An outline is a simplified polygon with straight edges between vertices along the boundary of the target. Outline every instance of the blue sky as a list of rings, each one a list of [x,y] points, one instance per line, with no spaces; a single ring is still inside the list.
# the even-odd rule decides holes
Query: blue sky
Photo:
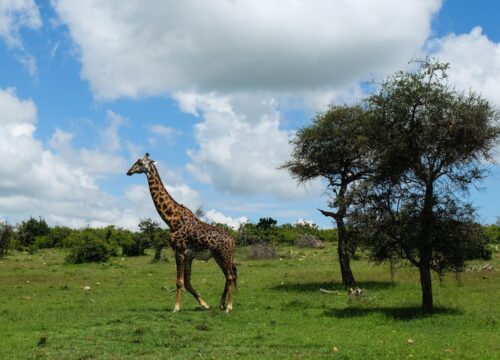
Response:
[[[404,68],[410,58],[429,55],[451,62],[450,80],[459,89],[477,91],[500,107],[500,29],[493,18],[500,12],[498,1],[386,0],[350,2],[342,1],[206,1],[68,1],[1,0],[0,5],[0,219],[15,223],[30,216],[43,216],[49,223],[76,226],[113,224],[133,229],[142,217],[157,217],[143,176],[125,177],[125,173],[135,159],[148,151],[158,164],[163,180],[174,197],[194,210],[202,204],[208,220],[235,224],[270,216],[282,223],[305,219],[326,228],[332,224],[315,210],[326,207],[328,198],[320,181],[299,188],[287,173],[276,168],[288,159],[291,150],[288,141],[296,129],[309,123],[312,116],[330,104],[356,101],[366,95],[364,83]],[[471,196],[483,223],[492,223],[498,215],[500,166],[491,166],[492,175]]]

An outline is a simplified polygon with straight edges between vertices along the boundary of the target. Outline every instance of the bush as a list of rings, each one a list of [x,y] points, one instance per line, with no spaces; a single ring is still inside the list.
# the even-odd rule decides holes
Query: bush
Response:
[[[72,234],[74,230],[68,227],[64,226],[56,226],[52,228],[50,228],[49,239],[50,237],[50,242],[52,247],[63,247],[65,239]]]
[[[130,233],[128,234],[121,234],[119,243],[122,248],[122,255],[131,256],[140,256],[145,254],[145,250],[147,247],[147,241],[142,234],[138,233]]]
[[[111,247],[100,234],[92,229],[86,229],[81,231],[73,233],[68,237],[67,242],[69,246],[69,253],[66,258],[66,262],[75,264],[89,262],[102,262],[106,261],[110,258],[112,251]]]
[[[44,235],[43,236],[39,236],[35,237],[35,241],[33,243],[31,247],[34,249],[39,249],[50,248],[54,247],[54,245],[50,236]]]
[[[308,234],[302,234],[297,237],[296,246],[303,248],[307,247],[308,248],[322,248],[324,247],[323,242],[316,237],[316,236]]]
[[[1,258],[6,254],[10,244],[12,238],[13,232],[12,226],[6,223],[2,224],[1,222],[0,225],[0,258]]]
[[[39,218],[38,220],[30,216],[30,219],[26,221],[21,222],[17,227],[17,237],[19,242],[21,246],[26,248],[33,249],[36,237],[41,236],[45,236],[49,235],[50,231],[49,227],[43,218]]]
[[[276,246],[273,244],[265,242],[260,242],[262,243],[257,243],[250,246],[249,253],[247,258],[252,260],[267,259],[275,259],[278,255]]]

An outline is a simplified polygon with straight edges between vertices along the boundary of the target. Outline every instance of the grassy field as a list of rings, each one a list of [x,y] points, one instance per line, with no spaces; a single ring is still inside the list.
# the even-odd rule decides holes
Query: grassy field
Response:
[[[282,259],[276,260],[245,261],[244,248],[238,253],[239,285],[233,313],[228,315],[216,308],[224,282],[223,277],[213,260],[207,263],[198,262],[193,265],[193,285],[214,309],[202,312],[190,294],[184,292],[181,313],[172,313],[174,302],[175,269],[172,252],[168,251],[169,263],[151,264],[149,255],[135,258],[115,258],[107,264],[64,265],[64,252],[57,250],[40,251],[35,254],[14,253],[0,260],[0,359],[218,359],[241,358],[264,359],[316,358],[339,359],[492,359],[500,357],[499,305],[500,291],[500,272],[467,272],[462,275],[460,285],[453,275],[448,275],[442,283],[434,279],[436,313],[431,316],[421,316],[418,274],[414,269],[405,267],[397,270],[395,284],[391,283],[389,269],[362,261],[353,261],[353,270],[360,287],[366,288],[367,296],[349,303],[347,294],[339,283],[339,275],[334,246],[329,243],[324,250],[281,248]],[[499,269],[500,259],[488,262]],[[320,287],[333,293],[320,293]]]

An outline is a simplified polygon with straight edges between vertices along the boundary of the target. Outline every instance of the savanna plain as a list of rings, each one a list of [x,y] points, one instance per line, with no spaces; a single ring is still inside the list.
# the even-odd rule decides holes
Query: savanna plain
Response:
[[[239,248],[236,257],[239,278],[233,313],[228,314],[219,310],[217,305],[225,280],[214,261],[193,263],[192,284],[213,309],[202,311],[189,293],[183,293],[181,313],[172,313],[175,294],[175,264],[171,250],[166,251],[167,262],[151,263],[151,254],[135,257],[113,258],[107,263],[70,265],[64,262],[65,252],[60,249],[40,250],[35,253],[15,252],[0,260],[0,359],[219,359],[240,358],[263,359],[409,359],[500,359],[499,303],[500,293],[499,271],[466,271],[458,278],[450,274],[441,279],[433,277],[435,312],[431,315],[423,315],[420,310],[420,288],[417,269],[402,264],[396,268],[393,282],[388,265],[375,265],[362,257],[351,264],[359,287],[365,289],[363,296],[349,299],[348,293],[341,284],[335,244],[329,243],[322,249],[301,249],[294,247],[279,247],[279,258],[268,260],[247,260],[247,248]],[[495,268],[500,269],[499,254],[487,263]],[[480,269],[485,260],[468,263]]]

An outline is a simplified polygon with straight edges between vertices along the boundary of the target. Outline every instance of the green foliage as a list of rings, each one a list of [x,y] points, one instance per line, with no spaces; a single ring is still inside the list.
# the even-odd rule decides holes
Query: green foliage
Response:
[[[50,232],[49,226],[44,219],[40,217],[38,220],[32,217],[29,219],[18,224],[17,229],[17,238],[21,246],[25,248],[30,248],[35,243],[36,237],[41,236],[48,236]]]
[[[64,245],[65,240],[74,230],[68,227],[58,225],[54,227],[50,227],[49,237],[50,239],[50,247],[63,247]]]
[[[132,232],[128,230],[117,228],[112,229],[109,241],[112,244],[117,244],[118,247],[121,247],[121,255],[130,256],[140,256],[145,254],[145,249],[149,246],[141,234]]]
[[[52,240],[49,235],[45,235],[41,236],[37,236],[35,237],[35,241],[33,242],[32,247],[34,249],[39,249],[50,248],[54,247]]]
[[[13,233],[13,229],[12,226],[7,223],[0,223],[0,258],[2,258],[7,252],[9,248]]]
[[[430,268],[441,273],[446,270],[461,271],[465,260],[481,253],[485,243],[481,228],[475,224],[475,214],[472,205],[462,202],[470,187],[486,175],[482,161],[491,159],[491,153],[500,136],[499,115],[487,100],[474,93],[458,93],[446,83],[448,64],[426,59],[417,63],[418,67],[415,71],[398,72],[382,83],[379,93],[370,97],[368,103],[374,129],[371,140],[374,162],[374,175],[355,192],[358,207],[351,217],[351,225],[367,243],[372,252],[372,258],[392,261],[395,257],[406,259],[420,270],[424,310],[432,311],[432,296]]]
[[[246,223],[241,226],[239,230],[235,235],[238,245],[245,246],[264,242],[271,243],[278,243],[292,245],[296,243],[298,238],[302,235],[311,235],[316,237],[323,242],[337,242],[337,229],[319,229],[315,224],[301,223],[289,224],[289,223],[278,225],[274,224],[268,227],[259,226],[259,224]]]
[[[136,242],[145,248],[145,247],[151,246],[155,251],[152,261],[156,262],[161,260],[161,253],[163,249],[168,243],[168,238],[169,232],[161,228],[159,223],[149,218],[146,218],[141,220],[139,224],[140,234],[135,236]]]
[[[500,244],[500,223],[496,223],[498,224],[483,226],[483,231],[485,235],[488,239],[489,243],[494,244]]]
[[[85,229],[73,233],[67,238],[66,243],[69,248],[69,253],[66,258],[66,262],[76,264],[90,262],[103,262],[108,260],[112,253],[112,247],[106,240],[106,231],[97,231],[94,229]]]
[[[281,167],[290,171],[293,176],[301,183],[307,182],[317,178],[323,178],[327,183],[327,190],[332,194],[332,200],[328,205],[336,210],[332,212],[321,211],[323,215],[332,217],[336,223],[338,231],[338,251],[343,281],[346,286],[354,285],[355,280],[349,265],[349,256],[353,245],[345,226],[345,218],[349,214],[352,203],[352,193],[361,180],[369,176],[373,172],[372,161],[373,163],[371,140],[372,135],[371,114],[364,106],[358,105],[346,106],[331,106],[329,110],[316,116],[310,126],[300,129],[295,138],[290,142],[293,146],[292,159]]]
[[[237,242],[240,245],[249,245],[263,243],[273,243],[278,240],[277,235],[277,226],[276,228],[277,220],[270,218],[260,218],[258,224],[247,223],[243,224],[240,228],[238,233]]]

